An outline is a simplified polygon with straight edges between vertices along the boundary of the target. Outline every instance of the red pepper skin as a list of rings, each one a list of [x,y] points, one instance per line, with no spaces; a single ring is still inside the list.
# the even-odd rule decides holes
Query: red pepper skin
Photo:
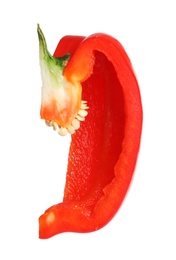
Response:
[[[39,238],[47,238],[63,232],[91,232],[100,229],[110,221],[119,209],[124,199],[130,185],[134,171],[140,146],[142,126],[142,107],[139,87],[130,61],[125,51],[122,46],[117,40],[110,36],[105,34],[94,34],[87,38],[83,37],[66,36],[62,38],[58,45],[54,54],[55,57],[62,56],[69,52],[71,57],[64,71],[64,75],[68,81],[72,82],[79,81],[82,85],[83,100],[88,101],[89,113],[85,121],[72,137],[68,161],[68,167],[63,202],[53,206],[47,210],[39,219],[40,228],[39,233]]]

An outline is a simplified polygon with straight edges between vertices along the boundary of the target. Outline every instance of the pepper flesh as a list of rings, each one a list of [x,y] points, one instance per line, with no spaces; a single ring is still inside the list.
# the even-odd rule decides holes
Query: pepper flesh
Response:
[[[39,219],[39,238],[47,238],[63,232],[91,232],[100,229],[112,219],[121,205],[128,190],[133,174],[135,167],[140,144],[142,125],[142,108],[140,94],[138,84],[129,59],[121,44],[115,39],[110,36],[103,34],[94,34],[87,38],[83,37],[66,36],[62,38],[56,49],[54,56],[57,57],[62,56],[69,52],[71,57],[63,72],[63,74],[67,81],[71,83],[79,82],[82,86],[82,99],[87,101],[89,106],[89,113],[85,121],[72,137],[69,154],[65,188],[63,202],[49,208]]]

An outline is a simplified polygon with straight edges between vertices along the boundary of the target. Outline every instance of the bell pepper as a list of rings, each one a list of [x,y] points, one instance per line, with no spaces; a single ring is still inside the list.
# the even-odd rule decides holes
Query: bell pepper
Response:
[[[71,134],[71,139],[63,201],[50,207],[39,218],[39,237],[43,239],[48,238],[63,232],[92,232],[98,230],[104,226],[114,217],[121,205],[128,191],[134,172],[140,146],[142,127],[142,107],[139,86],[130,60],[120,42],[107,34],[97,33],[88,37],[78,36],[65,36],[59,42],[53,55],[49,53],[44,35],[38,24],[38,29],[42,85],[41,118],[45,120],[47,125],[51,127],[61,135]]]

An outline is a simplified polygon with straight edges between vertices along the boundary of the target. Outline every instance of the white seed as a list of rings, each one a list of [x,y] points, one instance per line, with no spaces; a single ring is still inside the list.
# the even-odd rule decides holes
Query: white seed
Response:
[[[82,100],[81,103],[80,109],[74,120],[72,121],[71,125],[67,128],[63,127],[59,127],[57,123],[55,121],[47,120],[45,122],[47,126],[52,126],[53,128],[53,130],[57,131],[59,135],[64,136],[68,133],[73,134],[76,132],[74,131],[80,128],[80,121],[84,121],[86,116],[87,116],[88,112],[85,110],[89,108],[87,105],[87,101]]]
[[[80,127],[80,121],[78,119],[74,119],[72,122],[72,125],[75,130],[79,129]]]
[[[85,104],[81,104],[81,108],[80,106],[81,110],[83,110],[90,108]]]
[[[73,134],[75,133],[75,131],[74,127],[70,125],[67,129],[68,131],[68,133]]]
[[[81,110],[78,112],[78,116],[79,114],[82,118],[83,117],[87,116],[88,112],[85,110]]]
[[[52,126],[52,121],[48,120],[45,120],[46,125],[48,126]]]
[[[74,117],[80,121],[84,121],[85,119],[86,118],[79,115],[76,115],[76,117]]]
[[[64,136],[68,133],[67,129],[62,127],[60,127],[58,131],[59,135]]]
[[[52,123],[53,129],[53,130],[57,130],[58,128],[58,126],[56,122],[54,122]]]

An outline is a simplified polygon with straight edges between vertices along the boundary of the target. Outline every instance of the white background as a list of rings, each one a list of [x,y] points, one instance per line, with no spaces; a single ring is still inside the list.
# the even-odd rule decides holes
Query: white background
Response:
[[[0,259],[6,260],[16,259],[20,260],[37,259],[74,259],[79,260],[86,259],[139,260],[176,259],[176,143],[176,51],[176,9],[174,0],[122,1],[91,1],[63,0],[37,1],[7,0],[1,1],[0,9],[0,154]],[[144,116],[142,143],[134,178],[129,192],[121,208],[113,220],[105,227],[99,231],[87,234],[64,233],[47,240],[39,240],[38,235],[38,217],[50,206],[62,200],[65,179],[67,155],[69,143],[69,138],[62,138],[56,135],[51,129],[47,128],[39,116],[41,83],[38,61],[38,41],[36,29],[38,22],[46,36],[50,52],[53,52],[59,40],[66,34],[83,35],[87,36],[96,32],[104,32],[117,38],[124,46],[133,64],[140,86],[143,104]]]

